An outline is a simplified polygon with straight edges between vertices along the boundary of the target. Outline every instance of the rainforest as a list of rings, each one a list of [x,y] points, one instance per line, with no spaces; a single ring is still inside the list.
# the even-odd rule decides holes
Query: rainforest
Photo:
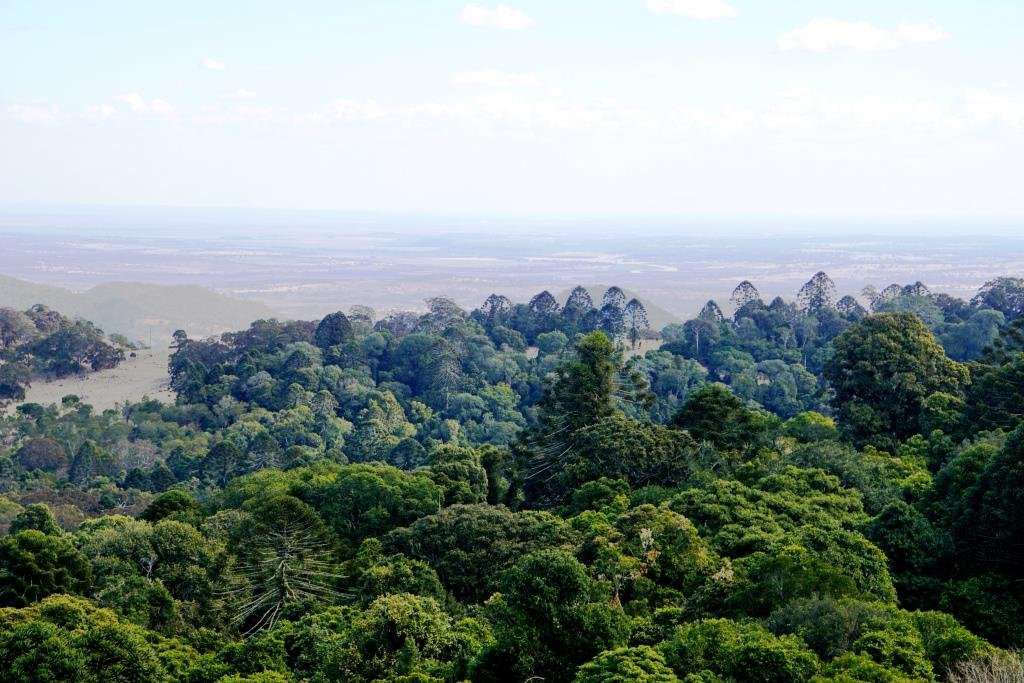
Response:
[[[1020,680],[1024,619],[1024,280],[994,276],[970,301],[931,291],[919,282],[839,296],[829,275],[818,273],[791,300],[764,301],[752,282],[739,283],[728,302],[709,301],[693,319],[653,330],[644,303],[617,288],[572,290],[562,301],[546,291],[521,304],[495,293],[470,312],[445,297],[429,299],[419,310],[381,315],[361,305],[311,321],[263,319],[235,332],[194,340],[182,329],[171,338],[168,374],[174,402],[145,398],[100,411],[73,395],[48,405],[24,401],[25,388],[48,379],[115,368],[138,350],[126,339],[43,307],[0,310],[0,387],[9,406],[0,423],[0,656],[6,680],[230,683],[502,681],[813,681],[874,682]]]

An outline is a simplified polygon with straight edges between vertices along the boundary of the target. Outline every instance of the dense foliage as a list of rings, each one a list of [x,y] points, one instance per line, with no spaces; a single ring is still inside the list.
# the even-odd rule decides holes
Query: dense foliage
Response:
[[[562,304],[545,291],[523,305],[495,295],[470,313],[444,298],[427,301],[427,313],[376,314],[363,306],[313,322],[260,320],[243,331],[201,341],[177,332],[169,368],[176,404],[145,401],[102,414],[70,397],[59,406],[23,404],[0,427],[0,657],[7,681],[188,681],[198,683],[333,681],[907,681],[970,680],[971,672],[1020,669],[1014,649],[1024,647],[1024,320],[1024,282],[994,279],[970,302],[930,293],[921,283],[839,298],[831,279],[819,272],[791,302],[765,303],[749,281],[736,288],[729,317],[712,301],[692,321],[666,326],[658,349],[636,348],[653,334],[642,303],[611,287],[598,303],[581,287]],[[40,372],[55,372],[52,335],[91,327],[58,319],[48,332],[30,314],[2,343]]]

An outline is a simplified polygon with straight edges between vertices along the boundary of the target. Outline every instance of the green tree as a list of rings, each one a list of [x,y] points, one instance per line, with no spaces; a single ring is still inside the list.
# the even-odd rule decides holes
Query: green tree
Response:
[[[544,511],[512,512],[505,508],[485,505],[455,505],[415,521],[409,527],[393,531],[384,538],[385,548],[425,561],[436,570],[443,583],[458,599],[474,603],[483,602],[498,588],[501,572],[522,555],[545,548],[571,547],[576,536],[563,520]]]
[[[540,403],[542,425],[551,430],[563,430],[570,434],[615,413],[614,396],[617,386],[621,362],[610,339],[601,332],[593,332],[582,338],[576,346],[576,358],[558,368],[554,378]]]
[[[301,601],[332,603],[340,596],[336,586],[339,576],[331,550],[331,543],[326,527],[314,510],[294,497],[279,496],[257,502],[251,512],[251,526],[246,524],[232,544],[239,560],[232,570],[234,587],[228,592],[235,606],[232,621],[246,633],[272,628],[286,607]]]
[[[1024,419],[1024,403],[1021,399],[1024,394],[1024,353],[1018,352],[1009,355],[1003,363],[991,365],[978,365],[972,367],[972,384],[968,387],[964,410],[965,423],[976,429],[1002,429],[1011,430]]]
[[[13,535],[25,530],[36,530],[48,535],[60,536],[62,532],[51,510],[47,505],[40,503],[27,505],[12,521],[8,533]]]
[[[443,501],[443,490],[424,472],[409,473],[390,466],[375,464],[356,464],[342,467],[332,476],[295,488],[296,494],[315,508],[351,553],[366,537],[382,535],[395,528],[409,524],[422,517],[438,511]]]
[[[67,536],[48,535],[34,529],[29,529],[0,539],[0,604],[8,606],[24,606],[55,593],[75,593],[87,589],[91,580],[91,570],[86,558],[76,549]]]
[[[85,599],[62,595],[55,595],[23,609],[7,611],[0,625],[0,659],[4,664],[5,681],[52,683],[68,681],[78,683],[164,683],[171,678],[164,663],[176,656],[197,665],[197,653],[182,643],[171,644],[133,625],[118,620],[109,610],[97,608]],[[172,649],[178,651],[165,659]]]
[[[75,535],[78,544],[91,563],[94,578],[95,596],[101,605],[111,607],[135,622],[166,630],[173,628],[177,613],[199,625],[217,623],[216,615],[211,613],[225,558],[220,544],[206,539],[191,525],[170,519],[164,519],[154,524],[122,516],[112,515],[84,522]]]
[[[820,663],[817,657],[800,638],[791,635],[776,637],[758,624],[747,624],[721,619],[712,619],[689,624],[679,628],[671,639],[661,644],[658,649],[662,652],[669,667],[680,677],[707,671],[720,675],[729,680],[741,680],[756,683],[791,683],[810,680],[818,671]]]
[[[371,398],[366,408],[361,411],[357,417],[355,429],[349,442],[351,444],[347,451],[354,462],[372,461],[386,461],[394,448],[406,438],[414,436],[416,432],[415,428],[408,420],[404,410],[391,392],[385,392],[376,398]]]
[[[201,467],[203,474],[217,485],[223,487],[234,477],[244,471],[244,454],[232,441],[224,440],[215,444],[208,452],[202,461]]]
[[[96,476],[108,475],[113,473],[113,459],[111,455],[90,439],[86,439],[79,447],[72,460],[68,474],[68,478],[73,482],[80,484],[86,483]]]
[[[977,483],[962,500],[961,523],[959,527],[958,549],[979,568],[997,571],[1016,583],[1024,582],[1024,423],[1010,434],[1002,448],[986,466]]]
[[[676,683],[680,680],[666,664],[664,657],[656,650],[648,646],[641,645],[636,647],[622,648],[603,652],[579,668],[574,679],[574,683]]]
[[[720,384],[709,384],[695,391],[671,420],[671,425],[679,429],[686,429],[696,441],[708,441],[718,448],[744,451],[750,447],[764,427],[764,421],[757,413],[746,408],[742,400],[737,397],[726,387]]]
[[[444,491],[444,505],[458,503],[477,503],[486,501],[488,492],[488,475],[482,464],[480,453],[474,449],[446,444],[433,449],[429,457],[429,475]]]
[[[362,543],[355,557],[345,567],[345,574],[350,577],[358,577],[355,581],[354,592],[361,604],[366,605],[382,595],[404,593],[432,597],[442,603],[445,599],[445,591],[435,571],[425,561],[409,558],[400,553],[385,555],[381,541],[375,538],[369,538]]]
[[[1008,277],[999,277],[985,283],[971,302],[976,306],[984,306],[1001,312],[1011,321],[1024,316],[1024,279]]]
[[[67,681],[82,681],[86,678],[85,659],[83,653],[74,646],[69,637],[53,624],[32,619],[0,630],[0,657],[7,680],[23,683],[61,683]]]
[[[557,368],[538,405],[539,424],[525,439],[530,449],[531,462],[526,464],[527,482],[532,488],[532,496],[543,502],[557,501],[565,492],[560,488],[552,488],[546,484],[580,458],[578,438],[581,431],[619,413],[616,403],[635,401],[640,396],[646,397],[646,386],[638,371],[625,378],[620,354],[607,336],[601,332],[592,332],[581,339],[577,345],[575,358]]]
[[[502,576],[500,597],[490,602],[487,609],[488,619],[494,626],[496,644],[484,653],[476,673],[479,680],[492,681],[515,679],[524,680],[537,676],[550,681],[570,681],[575,668],[600,652],[625,645],[629,622],[621,610],[612,607],[606,602],[591,602],[592,586],[585,567],[565,551],[548,549],[535,552],[523,557]]]
[[[435,343],[431,353],[429,368],[430,381],[434,391],[442,397],[440,403],[444,410],[449,410],[451,395],[457,391],[462,380],[462,371],[459,347],[446,338],[441,338]]]
[[[186,491],[175,489],[158,495],[139,516],[140,519],[155,523],[166,518],[172,518],[191,523],[197,523],[201,517],[201,508],[197,501]]]
[[[693,453],[697,445],[687,435],[660,425],[636,420],[619,413],[580,430],[576,433],[572,450],[563,456],[561,469],[542,481],[546,485],[543,489],[536,483],[528,490],[534,498],[561,500],[570,495],[583,483],[603,477],[626,479],[632,485],[638,487],[649,485],[675,486],[683,482],[694,470]]]
[[[834,352],[825,365],[824,374],[835,393],[835,403],[841,427],[858,444],[870,443],[886,448],[916,433],[923,401],[934,392],[960,393],[968,378],[966,369],[948,358],[932,334],[915,315],[904,313],[872,315],[854,324],[834,341]]]
[[[432,598],[399,593],[379,597],[361,611],[332,608],[306,616],[292,625],[285,626],[285,642],[290,668],[300,680],[372,682],[385,680],[408,683],[452,683],[470,678],[469,673],[481,649],[493,640],[486,626],[476,619],[466,618],[456,621],[446,614]]]
[[[315,344],[320,348],[324,349],[343,344],[352,337],[352,326],[347,316],[339,311],[325,316],[317,325],[314,335]]]

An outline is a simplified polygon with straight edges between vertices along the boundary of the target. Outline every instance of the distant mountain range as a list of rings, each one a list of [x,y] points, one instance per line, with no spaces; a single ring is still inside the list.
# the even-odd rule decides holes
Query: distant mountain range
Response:
[[[72,317],[79,317],[92,321],[108,333],[122,333],[132,340],[148,344],[152,338],[153,346],[164,345],[175,329],[185,329],[191,337],[203,337],[245,328],[254,320],[278,316],[274,310],[262,303],[228,297],[206,288],[186,285],[158,285],[133,282],[117,282],[101,284],[79,293],[60,287],[35,283],[0,275],[0,306],[24,310],[39,303]]]

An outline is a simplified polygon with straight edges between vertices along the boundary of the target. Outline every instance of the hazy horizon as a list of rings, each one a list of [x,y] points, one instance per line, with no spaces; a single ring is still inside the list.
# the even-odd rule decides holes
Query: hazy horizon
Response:
[[[207,206],[0,203],[0,232],[72,232],[76,230],[105,231],[111,234],[181,235],[181,231],[192,230],[205,239],[248,232],[262,232],[281,229],[321,235],[376,230],[406,234],[438,235],[502,229],[529,235],[548,234],[552,227],[572,233],[607,235],[630,229],[637,237],[666,234],[689,238],[700,237],[704,230],[714,229],[716,236],[741,237],[764,236],[767,229],[772,234],[793,236],[802,234],[833,237],[886,237],[898,232],[903,235],[920,233],[962,237],[1017,236],[1024,234],[1024,215],[823,213],[819,214],[738,212],[676,213],[641,212],[533,211],[368,211],[314,208]]]
[[[298,7],[269,1],[158,5],[111,0],[100,3],[5,2],[0,10],[0,121],[0,202],[180,206],[229,206],[404,211],[653,213],[699,215],[730,213],[828,215],[1024,215],[1024,195],[1018,188],[1024,156],[1024,87],[1018,29],[1024,22],[1024,5],[997,0],[887,3],[880,0],[755,3],[744,0],[651,0],[481,3],[459,0],[335,3],[319,0]]]
[[[381,311],[422,308],[425,297],[448,296],[470,309],[494,292],[522,302],[544,289],[563,294],[576,285],[618,285],[642,294],[645,300],[681,320],[693,316],[708,298],[724,303],[740,280],[752,280],[765,296],[790,298],[819,269],[830,273],[842,293],[858,296],[864,285],[906,284],[921,280],[935,291],[968,298],[992,276],[1024,273],[1024,237],[1011,222],[903,220],[834,221],[826,231],[812,219],[658,219],[635,217],[495,217],[383,213],[92,207],[88,209],[0,211],[0,232],[7,248],[0,254],[0,274],[81,292],[101,284],[135,282],[160,285],[198,285],[232,297],[265,304],[283,317],[313,319],[359,303]]]

